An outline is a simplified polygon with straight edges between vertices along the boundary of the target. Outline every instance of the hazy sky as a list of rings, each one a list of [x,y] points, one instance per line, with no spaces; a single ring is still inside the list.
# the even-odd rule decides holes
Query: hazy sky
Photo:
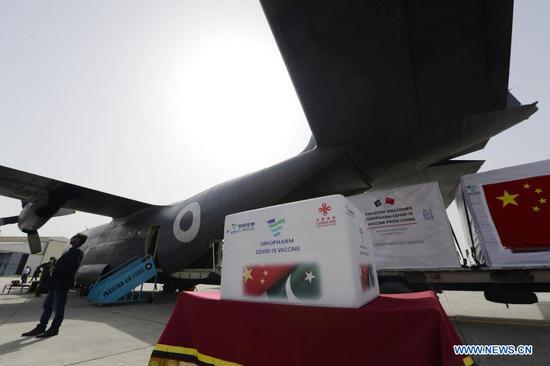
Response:
[[[228,179],[263,168],[293,156],[305,146],[309,138],[309,128],[259,3],[253,0],[195,0],[41,1],[0,0],[0,165],[6,166],[151,203],[166,204],[181,200]],[[530,120],[492,139],[485,150],[465,157],[488,160],[482,171],[550,158],[550,131],[546,106],[550,96],[550,54],[548,43],[549,28],[547,18],[550,8],[547,1],[516,0],[512,48],[510,87],[518,99],[525,103],[538,100],[540,109]],[[78,231],[108,221],[105,217],[80,213],[67,217],[53,219],[40,230],[41,235],[69,236]],[[16,215],[20,210],[20,202],[0,197],[0,216]],[[22,235],[14,224],[2,228],[2,235]]]

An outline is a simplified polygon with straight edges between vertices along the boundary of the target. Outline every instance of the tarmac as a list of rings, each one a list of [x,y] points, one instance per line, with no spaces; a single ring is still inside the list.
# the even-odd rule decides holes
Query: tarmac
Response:
[[[43,297],[16,293],[0,295],[0,366],[9,365],[20,366],[41,364],[51,366],[83,365],[87,366],[112,365],[121,366],[147,365],[152,350],[171,314],[177,294],[156,293],[153,303],[144,303],[98,307],[89,303],[75,292],[69,294],[64,321],[58,336],[42,339],[20,337],[20,334],[34,328],[40,315]],[[465,344],[476,345],[510,344],[515,345],[532,344],[534,351],[532,356],[474,356],[478,365],[550,365],[550,293],[539,294],[539,303],[531,305],[507,305],[487,302],[481,292],[468,292],[448,291],[440,295],[440,301],[455,325]],[[0,289],[10,282],[15,277],[0,277]],[[210,286],[198,286],[199,291],[213,288]]]

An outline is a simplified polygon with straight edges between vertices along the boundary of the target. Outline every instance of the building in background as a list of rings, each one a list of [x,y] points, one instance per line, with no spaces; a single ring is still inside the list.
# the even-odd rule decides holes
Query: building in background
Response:
[[[41,264],[49,260],[50,257],[60,258],[69,240],[63,237],[41,237],[42,251],[36,254],[30,254],[28,242],[26,236],[10,236],[4,237],[0,236],[0,276],[6,276],[19,275],[26,265],[31,266],[33,271]]]

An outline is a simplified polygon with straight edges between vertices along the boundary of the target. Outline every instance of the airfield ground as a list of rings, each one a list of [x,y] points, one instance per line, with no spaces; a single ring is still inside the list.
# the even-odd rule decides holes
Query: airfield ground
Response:
[[[42,364],[50,366],[73,365],[93,366],[106,365],[122,366],[147,365],[150,354],[171,313],[177,295],[157,293],[154,303],[147,303],[101,307],[88,304],[84,298],[75,293],[69,295],[65,320],[58,336],[45,339],[19,337],[22,332],[32,329],[37,323],[44,297],[38,298],[31,295],[13,293],[8,295],[0,295],[0,366],[21,366]],[[534,356],[493,356],[475,357],[479,365],[546,365],[550,359],[550,294],[539,294],[539,303],[532,305],[512,305],[508,308],[504,305],[490,303],[484,300],[482,293],[449,291],[440,295],[440,300],[448,315],[452,318],[459,333],[467,344],[533,344]],[[10,282],[15,277],[0,277],[0,289]],[[203,286],[199,290],[208,290],[212,286]]]

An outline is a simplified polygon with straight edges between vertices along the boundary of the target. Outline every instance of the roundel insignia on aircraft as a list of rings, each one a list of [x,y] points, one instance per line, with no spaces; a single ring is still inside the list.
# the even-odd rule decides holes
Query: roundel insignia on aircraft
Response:
[[[173,226],[173,231],[174,235],[178,241],[185,243],[192,241],[198,234],[200,225],[201,217],[200,212],[201,214],[200,206],[198,202],[192,202],[179,211],[174,221]]]

